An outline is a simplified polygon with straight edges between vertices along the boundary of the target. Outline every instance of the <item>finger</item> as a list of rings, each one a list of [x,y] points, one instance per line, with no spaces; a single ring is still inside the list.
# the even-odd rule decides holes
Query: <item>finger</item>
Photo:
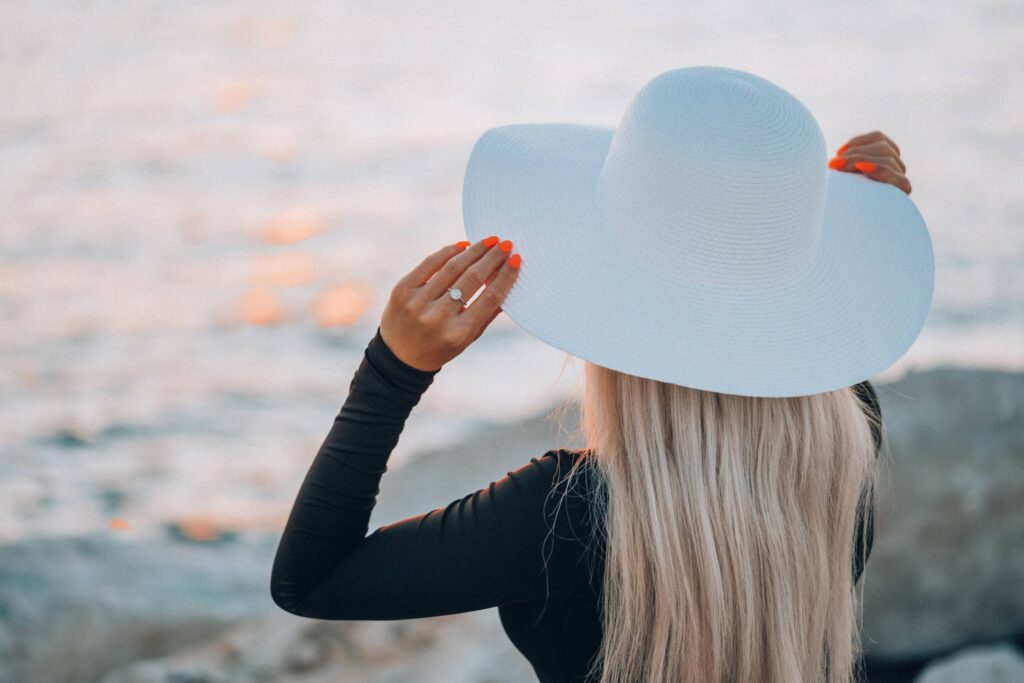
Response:
[[[491,274],[489,278],[484,282],[484,286],[489,286],[493,282],[494,278],[502,272],[501,269],[495,269]],[[513,255],[511,251],[506,255],[509,259]],[[521,255],[520,260],[521,262]]]
[[[398,281],[396,288],[414,289],[421,286],[447,262],[453,257],[463,252],[469,244],[466,240],[447,245],[429,255],[412,270]]]
[[[881,161],[848,159],[843,157],[838,157],[832,161],[838,161],[844,165],[830,163],[830,168],[848,172],[860,173],[876,181],[892,184],[908,194],[912,191],[908,178],[892,164],[891,157],[882,157]]]
[[[896,149],[888,141],[877,141],[879,142],[867,143],[862,145],[852,146],[843,152],[840,156],[847,157],[858,154],[867,157],[888,157],[893,159],[902,172],[905,172],[906,168]]]
[[[873,170],[873,167],[885,167],[898,174],[905,175],[902,170],[892,157],[884,156],[879,157],[875,156],[859,155],[855,155],[853,158],[854,169],[861,172],[869,172]]]
[[[873,131],[852,138],[843,146],[839,148],[843,150],[863,144],[881,141],[885,141],[891,144],[898,154],[900,154],[899,148],[894,141],[880,131]]]
[[[474,334],[480,334],[487,325],[500,313],[501,307],[506,297],[519,275],[522,262],[520,254],[515,254],[501,264],[496,275],[491,282],[459,317],[461,321],[468,325],[474,330]]]
[[[512,242],[505,240],[498,244],[496,248],[491,249],[481,258],[464,271],[455,281],[452,286],[461,290],[466,301],[472,297],[483,284],[491,278],[502,263],[507,260],[512,248]],[[447,291],[441,293],[440,298],[448,298]]]
[[[912,189],[909,181],[905,175],[886,166],[877,166],[873,169],[860,171],[873,180],[893,185],[909,195]]]
[[[834,157],[829,163],[829,168],[836,170],[852,172],[862,172],[866,170],[871,170],[872,167],[886,167],[896,173],[902,174],[902,171],[892,157],[882,156],[867,156],[858,154],[848,153],[844,156],[840,157]]]
[[[498,237],[490,236],[471,245],[462,252],[445,262],[433,275],[430,280],[420,287],[417,295],[428,301],[436,299],[449,288],[466,269],[485,255],[498,243]]]

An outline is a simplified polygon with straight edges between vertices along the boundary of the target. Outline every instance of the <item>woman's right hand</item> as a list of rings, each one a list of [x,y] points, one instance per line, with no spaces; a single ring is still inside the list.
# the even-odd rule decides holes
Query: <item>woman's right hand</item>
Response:
[[[906,176],[906,167],[900,156],[900,152],[896,143],[879,131],[875,131],[854,137],[838,149],[835,157],[828,162],[829,168],[836,170],[851,172],[859,172],[874,180],[894,185],[909,195],[911,191],[911,185]]]
[[[382,316],[380,331],[383,341],[398,358],[411,367],[425,371],[437,371],[477,339],[502,310],[501,305],[517,279],[522,261],[520,254],[510,254],[513,244],[510,240],[499,241],[498,236],[493,235],[474,244],[464,241],[448,245],[428,256],[415,268],[400,280],[393,289]],[[460,288],[463,300],[469,300],[482,287],[482,291],[468,306],[449,296],[449,288]]]

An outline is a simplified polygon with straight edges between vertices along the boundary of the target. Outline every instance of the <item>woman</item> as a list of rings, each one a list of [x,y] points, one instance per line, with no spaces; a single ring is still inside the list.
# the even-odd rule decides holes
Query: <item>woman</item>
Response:
[[[662,75],[643,88],[616,131],[564,126],[507,128],[483,137],[472,154],[463,195],[468,236],[503,216],[523,257],[497,235],[449,245],[430,255],[396,284],[336,420],[302,484],[275,558],[271,588],[274,601],[290,613],[311,618],[366,620],[419,618],[496,607],[509,638],[531,663],[540,681],[848,681],[858,659],[858,580],[871,549],[874,466],[881,439],[880,409],[868,376],[894,362],[917,336],[931,298],[931,272],[925,267],[876,308],[859,308],[851,293],[874,283],[931,258],[930,243],[904,211],[910,187],[897,145],[879,131],[851,138],[825,168],[823,138],[809,113],[787,92],[749,73],[699,66]],[[586,390],[580,408],[587,449],[555,449],[450,504],[366,533],[382,475],[407,417],[439,370],[472,343],[502,310],[535,336],[585,359]],[[764,224],[736,212],[745,203],[766,217],[788,191],[787,207],[823,200],[873,215],[870,222],[841,223],[832,208],[806,212],[812,231],[801,238],[823,249],[807,252],[798,239],[770,258],[748,245],[800,228],[798,219]],[[770,297],[813,270],[821,252],[837,252],[835,282],[822,282],[802,304]],[[735,134],[740,120],[752,123],[777,161],[778,178],[757,203],[750,192],[762,148]],[[673,287],[667,296],[587,298],[606,279],[628,274],[631,287]],[[842,229],[887,245],[873,263],[865,263],[855,241],[829,242]],[[577,219],[567,206],[594,199],[603,213],[583,213],[577,238],[553,238]],[[577,239],[584,234],[616,252],[597,275],[586,266],[600,257]],[[740,222],[742,241],[728,241],[730,225],[714,224],[713,240],[702,242],[701,230],[724,214]],[[609,237],[616,220],[636,237],[637,249]],[[713,311],[719,293],[738,294],[725,318]],[[797,332],[793,309],[822,313]],[[531,200],[529,187],[548,167],[556,170]],[[830,310],[843,309],[860,327],[834,323]],[[737,320],[756,335],[737,343]],[[722,209],[698,221],[689,218],[710,205]],[[792,273],[779,270],[793,253],[800,256]],[[696,329],[715,320],[728,335]],[[597,193],[572,190],[572,176]],[[663,181],[670,192],[648,191]]]

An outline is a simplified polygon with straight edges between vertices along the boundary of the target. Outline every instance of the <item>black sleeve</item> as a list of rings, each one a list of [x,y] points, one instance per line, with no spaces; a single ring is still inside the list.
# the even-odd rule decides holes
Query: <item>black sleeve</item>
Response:
[[[874,508],[873,501],[868,503],[866,519],[859,515],[855,532],[854,563],[854,584],[858,581],[863,572],[864,566],[871,553],[873,545],[874,523]],[[876,458],[882,446],[881,412],[879,402],[874,388],[868,380],[852,387],[864,405],[865,412],[869,419],[870,427],[875,444]]]
[[[583,544],[566,540],[584,523],[579,504],[556,505],[557,482],[574,460],[571,451],[551,450],[495,482],[455,500],[444,507],[379,528],[366,535],[382,476],[409,414],[437,373],[413,369],[395,356],[381,338],[379,327],[350,383],[349,394],[302,483],[278,547],[271,575],[271,595],[278,606],[296,615],[325,619],[392,620],[432,616],[477,610],[504,604],[569,595],[583,577]]]

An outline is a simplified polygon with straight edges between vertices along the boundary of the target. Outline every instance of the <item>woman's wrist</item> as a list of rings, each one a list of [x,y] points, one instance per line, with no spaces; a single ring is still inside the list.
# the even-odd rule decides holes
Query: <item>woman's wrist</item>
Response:
[[[378,325],[374,336],[367,346],[366,355],[377,371],[387,380],[401,390],[411,393],[422,393],[432,383],[434,376],[441,370],[424,370],[411,366],[396,355],[384,340]]]

